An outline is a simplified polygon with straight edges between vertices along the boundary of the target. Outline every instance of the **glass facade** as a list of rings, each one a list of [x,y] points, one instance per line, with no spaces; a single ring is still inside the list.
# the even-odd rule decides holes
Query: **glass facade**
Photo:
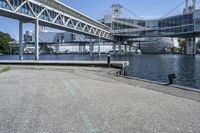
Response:
[[[159,25],[159,30],[161,33],[168,34],[180,34],[194,31],[194,26],[193,13],[188,14],[180,15],[179,15],[167,18],[161,19],[160,19],[158,23]]]
[[[0,0],[0,7],[3,8],[10,10],[11,10],[11,7],[7,4],[6,0]]]
[[[195,14],[193,12],[191,13],[178,15],[165,18],[150,20],[144,20],[128,19],[118,18],[119,21],[123,21],[121,22],[117,22],[113,23],[113,29],[116,30],[120,30],[121,34],[126,34],[126,33],[134,35],[143,36],[171,36],[175,35],[175,36],[179,35],[188,34],[197,30],[198,28],[200,31],[200,16],[197,20],[197,18],[195,18]],[[130,24],[134,24],[142,27],[149,28],[149,30],[144,29],[140,29],[140,27],[134,27],[134,25],[128,25]],[[138,31],[136,30],[128,30],[131,29],[135,29],[133,28],[138,29]],[[199,13],[200,15],[200,11],[199,9]]]

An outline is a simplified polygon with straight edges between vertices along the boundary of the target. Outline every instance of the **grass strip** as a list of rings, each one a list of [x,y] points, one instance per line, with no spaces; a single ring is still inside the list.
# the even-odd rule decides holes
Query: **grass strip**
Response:
[[[6,72],[12,69],[8,66],[5,67],[1,68],[0,69],[0,73]]]

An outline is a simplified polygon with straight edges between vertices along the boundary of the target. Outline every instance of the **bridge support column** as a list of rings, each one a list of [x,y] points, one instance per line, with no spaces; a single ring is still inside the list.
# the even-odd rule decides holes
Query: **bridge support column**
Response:
[[[19,60],[23,60],[23,50],[24,52],[23,47],[23,22],[21,21],[19,21]]]
[[[121,43],[119,43],[119,53],[123,52],[121,50]]]
[[[124,51],[126,55],[127,53],[127,44],[125,44]]]
[[[100,57],[101,55],[101,38],[99,36],[99,40],[98,49],[98,53]]]
[[[186,40],[186,53],[184,54],[189,55],[195,55],[196,53],[196,38],[194,37],[187,37]]]
[[[129,45],[129,54],[131,54],[131,45]]]
[[[113,46],[113,54],[116,54],[116,43],[114,41]]]
[[[92,39],[90,39],[90,45],[89,48],[91,57],[92,55],[92,54],[94,50],[94,46],[92,42]]]
[[[86,44],[84,43],[82,44],[81,45],[81,52],[84,53],[86,52]]]
[[[39,60],[39,22],[37,19],[35,22],[35,60]]]
[[[59,52],[59,48],[60,42],[58,44],[57,43],[55,47],[56,51],[54,52],[58,53]]]
[[[138,46],[139,44],[138,48],[141,49],[141,42],[139,42],[139,43]]]
[[[79,43],[79,54],[82,53],[82,44]]]

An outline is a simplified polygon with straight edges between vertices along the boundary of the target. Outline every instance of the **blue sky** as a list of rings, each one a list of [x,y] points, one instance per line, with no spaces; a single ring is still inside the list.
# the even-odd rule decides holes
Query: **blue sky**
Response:
[[[119,3],[125,7],[141,16],[161,16],[168,12],[170,10],[184,0],[81,0],[84,2],[80,2],[80,0],[62,0],[61,1],[74,8],[85,13],[86,14],[94,18],[97,16],[110,6],[115,3]]]
[[[132,11],[140,16],[144,17],[158,17],[162,16],[174,7],[184,0],[59,0],[71,7],[76,9],[93,18],[97,18],[101,16],[101,14],[113,4],[115,3],[119,3],[128,9]],[[15,20],[3,17],[0,17],[0,31],[6,32],[11,34],[11,36],[17,40],[18,40],[18,20]],[[29,24],[27,24],[24,26],[24,30],[33,30],[33,25]]]

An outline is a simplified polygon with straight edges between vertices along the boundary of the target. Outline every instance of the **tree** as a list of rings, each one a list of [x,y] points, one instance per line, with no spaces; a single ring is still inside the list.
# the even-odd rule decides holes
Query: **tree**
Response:
[[[44,44],[41,44],[40,47],[40,51],[42,51],[42,53],[47,54],[53,53],[54,50],[52,50],[54,49]]]
[[[7,33],[0,32],[0,53],[8,54],[10,49],[10,46],[9,42],[11,42],[13,40],[9,34]]]
[[[180,49],[180,52],[185,52],[186,42],[186,40],[182,38],[179,38],[178,41]]]

